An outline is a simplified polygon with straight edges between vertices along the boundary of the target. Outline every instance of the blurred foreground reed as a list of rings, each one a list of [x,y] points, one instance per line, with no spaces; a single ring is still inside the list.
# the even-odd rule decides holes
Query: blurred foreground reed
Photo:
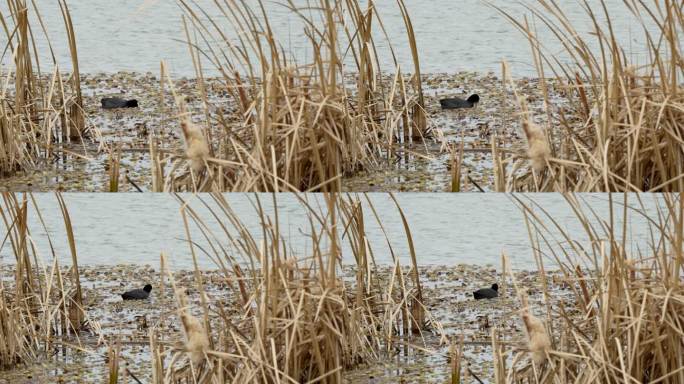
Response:
[[[0,35],[6,37],[0,61],[9,65],[0,67],[0,160],[0,177],[5,177],[19,170],[29,170],[37,168],[47,161],[51,161],[52,157],[63,143],[82,140],[87,133],[85,115],[83,108],[75,33],[66,0],[59,0],[72,62],[72,74],[63,76],[54,58],[49,73],[42,72],[36,38],[45,30],[39,10],[34,3],[23,0],[7,0],[9,14],[0,14],[0,21],[3,31]],[[39,22],[32,25],[31,20],[35,17]],[[52,52],[49,38],[45,33],[49,48]]]
[[[585,228],[585,233],[567,233],[541,205],[523,198],[516,199],[524,211],[542,280],[546,269],[559,267],[564,281],[574,298],[551,306],[552,289],[545,288],[546,306],[542,308],[529,308],[526,294],[510,274],[521,305],[520,316],[528,338],[528,345],[518,350],[505,350],[493,345],[497,383],[684,383],[684,289],[684,197],[667,195],[657,199],[660,210],[654,213],[646,212],[640,197],[626,198],[621,202],[610,201],[610,218],[599,218],[593,210],[585,206],[579,197],[567,196],[568,202]],[[649,247],[635,250],[627,240],[627,218],[629,213],[644,216],[651,224]],[[587,237],[590,247],[583,247],[577,239]],[[561,232],[560,237],[551,235],[556,231]]]
[[[506,157],[494,151],[495,168],[497,172],[496,191],[560,191],[593,192],[625,191],[680,192],[684,190],[684,63],[681,44],[684,25],[684,14],[680,1],[626,2],[620,4],[639,21],[640,39],[646,42],[646,53],[635,58],[630,47],[621,46],[610,15],[615,9],[604,1],[586,2],[583,6],[598,48],[593,49],[563,10],[562,2],[539,0],[527,4],[535,19],[557,39],[558,45],[547,47],[538,40],[537,27],[527,19],[520,20],[496,6],[529,40],[545,102],[545,116],[533,116],[528,110],[524,96],[516,94],[524,132],[528,140],[528,152]],[[567,102],[559,102],[550,97],[551,79]],[[543,124],[536,123],[538,117],[545,119]],[[504,77],[509,78],[510,72],[505,68]]]

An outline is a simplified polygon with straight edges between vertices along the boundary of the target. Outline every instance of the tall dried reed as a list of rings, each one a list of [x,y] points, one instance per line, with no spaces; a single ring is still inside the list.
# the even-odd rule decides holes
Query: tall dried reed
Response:
[[[374,39],[384,28],[372,0],[364,6],[357,0],[336,1],[318,0],[305,7],[297,7],[292,0],[282,5],[304,25],[301,33],[308,37],[312,59],[306,62],[298,62],[290,58],[270,25],[271,21],[262,2],[216,0],[211,12],[192,2],[180,0],[186,14],[185,30],[205,108],[203,123],[195,126],[198,139],[194,145],[186,140],[186,154],[176,157],[170,171],[163,171],[168,159],[158,159],[154,166],[155,176],[166,175],[164,183],[157,183],[158,190],[239,191],[340,191],[342,177],[364,168],[370,168],[393,152],[398,141],[422,138],[428,134],[421,83],[418,50],[410,18],[402,0],[397,2],[403,14],[414,60],[412,81],[407,85],[402,70],[397,66],[393,77],[382,76]],[[236,117],[209,112],[219,109],[214,101],[208,100],[203,70],[207,61],[219,72],[223,88],[237,106]],[[187,116],[180,102],[181,122],[187,127]]]
[[[9,67],[0,69],[0,177],[6,176],[19,170],[34,167],[42,160],[50,160],[55,150],[55,144],[70,140],[80,140],[86,134],[78,62],[75,33],[66,0],[59,0],[72,60],[73,71],[66,84],[53,55],[53,67],[49,76],[42,72],[39,59],[42,52],[38,52],[36,38],[39,34],[30,22],[32,10],[42,30],[47,31],[34,1],[29,3],[25,0],[7,0],[9,15],[0,13],[0,20],[6,40],[0,60],[4,62],[7,55],[11,58]],[[46,32],[45,37],[50,42]]]
[[[684,86],[682,80],[684,69],[681,44],[684,25],[684,14],[680,1],[625,2],[621,5],[638,20],[641,32],[638,39],[646,42],[646,53],[635,55],[629,47],[622,46],[612,23],[611,12],[617,11],[603,0],[581,4],[593,29],[591,34],[596,40],[595,49],[563,11],[562,2],[554,0],[537,0],[528,5],[534,16],[559,42],[553,47],[544,47],[539,40],[536,27],[498,8],[529,39],[545,103],[547,122],[538,128],[539,136],[550,147],[542,162],[535,154],[542,141],[530,142],[529,153],[505,159],[507,167],[506,181],[498,190],[517,191],[575,191],[580,192],[637,191],[670,192],[684,190]],[[568,103],[558,103],[551,99],[549,73],[553,76],[555,86]],[[522,123],[528,125],[534,118],[523,108]],[[528,158],[535,164],[531,167],[521,166]]]
[[[566,197],[585,230],[581,235],[589,240],[587,248],[578,240],[579,234],[566,232],[551,214],[533,202],[518,200],[525,213],[540,270],[544,271],[544,259],[551,258],[561,271],[575,300],[564,300],[557,308],[548,306],[543,320],[531,315],[524,297],[521,293],[522,314],[529,336],[528,348],[532,358],[527,360],[523,357],[529,352],[520,352],[512,358],[515,363],[500,368],[499,383],[684,383],[684,283],[684,197],[674,195],[654,196],[658,206],[657,212],[645,210],[641,197],[624,197],[623,206],[610,199],[610,218],[601,220],[593,209],[587,208],[575,195]],[[650,239],[646,248],[635,248],[627,241],[629,215],[641,215],[649,222]],[[546,288],[545,296],[554,295]],[[555,336],[548,340],[548,331]],[[552,232],[560,233],[555,239]]]
[[[44,265],[38,255],[29,224],[29,212],[31,204],[35,207],[36,203],[32,196],[3,193],[0,205],[0,216],[3,221],[6,234],[3,238],[2,245],[8,244],[15,258],[14,279],[0,279],[0,370],[15,367],[19,364],[31,364],[46,358],[63,337],[77,334],[84,324],[86,318],[83,308],[83,299],[79,276],[75,241],[68,211],[61,196],[57,195],[63,218],[73,263],[68,276],[63,276],[53,248],[50,265]],[[35,212],[44,226],[40,211],[36,208]]]
[[[200,246],[190,238],[191,253],[196,263],[198,250],[211,256],[230,283],[232,297],[237,298],[237,311],[245,314],[239,319],[226,315],[232,310],[219,300],[208,302],[201,273],[196,269],[195,282],[201,298],[200,305],[192,315],[181,291],[177,290],[178,308],[186,334],[185,345],[154,354],[155,383],[230,382],[308,382],[341,383],[344,371],[362,362],[373,361],[406,345],[432,321],[420,300],[420,282],[417,278],[414,256],[411,270],[402,269],[397,259],[394,274],[382,282],[376,272],[371,245],[365,233],[363,205],[359,198],[328,195],[312,201],[301,195],[301,205],[308,210],[310,246],[305,255],[297,254],[288,245],[279,225],[277,195],[272,196],[275,211],[268,215],[260,196],[254,198],[255,213],[261,222],[259,238],[249,232],[224,195],[211,195],[214,204],[202,201],[213,217],[226,225],[217,232],[212,231],[203,218],[182,199],[182,212],[186,226],[193,225],[200,229],[207,244]],[[342,243],[346,238],[356,263],[355,281],[347,281],[341,273]],[[209,311],[223,315],[212,323]],[[152,344],[159,337],[152,334]],[[173,275],[168,276],[174,286]]]

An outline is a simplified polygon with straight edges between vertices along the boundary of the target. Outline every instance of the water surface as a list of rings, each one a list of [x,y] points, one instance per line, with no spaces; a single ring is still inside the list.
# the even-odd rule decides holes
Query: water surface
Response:
[[[523,215],[510,196],[499,194],[398,194],[397,198],[410,224],[419,264],[424,265],[488,264],[499,265],[502,250],[508,252],[515,268],[532,269],[535,265]],[[174,196],[163,194],[66,194],[66,199],[73,223],[80,265],[146,264],[159,266],[159,252],[167,252],[175,268],[192,268],[192,261],[184,230],[179,203]],[[305,210],[293,194],[278,195],[281,232],[297,255],[310,255],[309,228]],[[396,255],[405,263],[409,263],[409,252],[400,215],[387,194],[371,194],[370,198],[381,218]],[[561,194],[542,194],[529,197],[550,213],[556,221],[586,248],[590,247],[581,225]],[[67,264],[70,256],[62,219],[55,195],[38,193],[35,197],[41,211],[57,254]],[[231,207],[241,218],[255,237],[260,238],[259,220],[253,207],[254,195],[231,194],[225,195]],[[391,256],[381,229],[366,205],[366,229],[377,263],[391,264]],[[633,239],[631,253],[647,246],[648,226],[641,215],[630,214],[628,236]],[[33,209],[30,217],[33,238],[44,259],[50,259],[47,237]],[[195,197],[187,196],[191,205],[200,214],[224,245],[228,245],[218,223]],[[582,198],[603,219],[609,219],[607,195],[586,195]],[[13,261],[8,243],[0,250],[1,262]],[[651,214],[656,217],[654,197],[646,196],[644,201]],[[273,212],[271,195],[260,195],[266,211]],[[343,253],[345,264],[354,262],[345,238]],[[216,266],[200,252],[200,263],[205,269]],[[191,237],[206,247],[199,231],[192,226]],[[320,196],[308,195],[311,204],[323,204]]]
[[[166,60],[174,74],[192,76],[194,73],[182,26],[182,11],[175,0],[69,0],[69,4],[77,35],[81,72],[149,71],[158,73],[161,60]],[[482,0],[405,0],[414,24],[424,73],[471,71],[485,72],[490,71],[500,72],[501,60],[507,59],[516,75],[534,74],[528,41],[499,12]],[[302,32],[300,20],[274,1],[265,1],[266,7],[273,27],[284,48],[301,61],[306,60],[309,45]],[[408,72],[412,72],[412,61],[401,14],[395,0],[381,0],[375,2],[395,49],[399,64]],[[638,56],[644,52],[643,41],[636,37],[642,35],[640,25],[620,0],[606,0],[606,5],[610,11],[614,30],[629,54]],[[69,58],[58,1],[39,1],[39,7],[50,34],[56,56],[63,67],[69,67]],[[561,7],[582,36],[589,38],[590,46],[596,47],[595,40],[589,36],[593,25],[578,1],[561,1]],[[506,0],[491,0],[490,4],[500,7],[520,20],[530,13],[522,3]],[[542,21],[530,18],[530,22],[553,50],[560,46],[545,29]],[[220,14],[213,5],[213,0],[195,0],[221,23]],[[390,52],[381,46],[379,52],[384,69],[393,68]],[[42,37],[40,46],[44,62],[49,62],[49,52]],[[223,31],[233,38],[238,35],[226,24]],[[307,0],[294,0],[295,5],[307,5]],[[0,10],[6,12],[6,4],[0,4]],[[598,20],[606,19],[599,13]],[[598,8],[599,3],[589,1]]]

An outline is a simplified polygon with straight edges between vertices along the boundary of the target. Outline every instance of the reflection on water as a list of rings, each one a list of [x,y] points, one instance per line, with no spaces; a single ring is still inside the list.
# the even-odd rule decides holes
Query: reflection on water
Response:
[[[174,0],[70,0],[69,4],[77,35],[82,72],[147,71],[158,72],[160,59],[166,60],[175,74],[192,76],[194,72],[182,29],[180,8]],[[500,71],[500,61],[505,58],[511,65],[515,74],[534,74],[527,40],[493,8],[481,0],[406,0],[417,35],[424,73],[471,71]],[[266,9],[271,17],[271,25],[284,47],[300,59],[306,59],[306,50],[309,45],[301,31],[300,21],[275,1],[265,1]],[[383,18],[384,24],[396,50],[399,62],[405,70],[412,68],[412,64],[402,18],[395,1],[376,1],[375,4]],[[643,44],[633,36],[641,36],[640,26],[629,13],[621,0],[606,0],[606,7],[611,12],[614,31],[632,55],[643,52]],[[58,1],[39,1],[39,5],[60,64],[66,68],[70,63]],[[578,1],[562,1],[561,6],[580,33],[588,37],[592,27],[591,20],[586,17]],[[503,8],[519,18],[526,13],[524,6],[510,0],[493,0],[488,2]],[[553,47],[559,46],[544,29],[542,21],[530,19],[546,42],[554,42]],[[197,0],[197,3],[207,8],[212,15],[221,21],[220,13],[212,6],[213,0]],[[391,64],[391,56],[380,43],[379,49],[383,65]],[[49,62],[49,50],[43,49],[45,63]],[[311,0],[294,0],[295,4],[302,5]],[[6,12],[6,4],[0,3],[0,11]],[[599,21],[605,17],[598,15]]]
[[[420,265],[490,264],[499,265],[501,251],[505,249],[511,257],[514,267],[523,269],[534,268],[531,248],[522,213],[509,196],[497,194],[400,194],[396,195],[410,224]],[[109,265],[125,263],[158,265],[160,251],[167,251],[175,268],[189,269],[192,264],[179,211],[180,205],[172,195],[130,194],[67,194],[66,199],[74,226],[79,260],[82,265],[104,264]],[[294,195],[278,195],[281,232],[297,254],[304,255],[311,245],[305,233],[310,233],[304,210]],[[382,219],[395,253],[406,263],[410,258],[400,217],[388,194],[370,194],[370,198]],[[58,255],[67,262],[69,253],[63,224],[56,198],[49,193],[35,196]],[[564,198],[559,193],[530,196],[549,212],[559,224],[579,240],[586,240],[586,236],[582,236],[582,228]],[[258,219],[252,206],[254,195],[230,194],[227,199],[255,237],[259,238]],[[366,229],[377,262],[387,264],[392,260],[381,231],[368,208],[366,214]],[[644,247],[648,235],[647,224],[640,215],[632,214],[628,235],[637,241],[631,251],[636,251],[636,245]],[[43,258],[50,258],[49,245],[36,215],[32,214],[31,219],[34,239]],[[609,213],[606,195],[585,195],[588,204],[603,218],[608,218]],[[215,233],[220,233],[219,225],[196,198],[188,196],[192,206],[204,218]],[[1,262],[11,262],[12,258],[8,243],[0,252]],[[263,194],[262,203],[272,213],[272,198]],[[644,203],[655,216],[655,202],[648,196]],[[200,261],[204,268],[213,268],[212,262],[202,255]],[[192,239],[202,243],[199,231],[192,227]],[[314,195],[307,196],[313,202],[322,197]],[[353,259],[346,258],[346,263],[352,263]],[[343,255],[350,255],[345,248]]]

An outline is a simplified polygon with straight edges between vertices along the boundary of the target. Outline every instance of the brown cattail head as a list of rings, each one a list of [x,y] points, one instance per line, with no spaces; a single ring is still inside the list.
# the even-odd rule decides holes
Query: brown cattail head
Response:
[[[191,362],[196,366],[204,361],[206,352],[209,348],[209,341],[207,333],[200,320],[184,311],[181,318],[185,330],[186,338],[186,349]]]
[[[528,155],[532,164],[533,169],[537,172],[542,172],[546,167],[548,159],[551,157],[551,151],[545,134],[542,128],[533,122],[531,120],[526,101],[521,98],[519,102],[522,109],[522,126],[528,142]]]
[[[201,321],[190,314],[187,303],[187,297],[185,291],[179,288],[176,292],[180,307],[179,313],[186,338],[186,342],[185,347],[191,362],[196,366],[200,364],[204,361],[206,352],[209,348],[210,345],[207,333]]]
[[[629,276],[632,281],[636,280],[636,273],[638,268],[637,266],[637,262],[635,259],[631,258],[627,258],[626,260],[625,258],[625,266],[628,272],[629,272]]]
[[[200,128],[188,121],[186,122],[182,122],[181,125],[186,137],[186,155],[190,162],[190,165],[193,171],[197,173],[201,172],[205,168],[206,161],[209,157],[209,148]]]
[[[298,269],[297,260],[291,257],[286,260],[285,259],[284,266],[285,268],[290,271],[294,271]]]
[[[550,149],[548,143],[544,134],[540,127],[530,122],[527,131],[531,133],[528,136],[528,145],[529,143],[528,155],[531,160],[533,169],[537,172],[542,172],[546,167],[547,161],[550,156]]]
[[[196,173],[201,172],[205,167],[206,161],[210,156],[210,152],[208,144],[200,127],[191,122],[186,106],[185,101],[179,98],[176,102],[180,105],[181,113],[181,127],[185,141],[185,145],[186,155],[190,163],[191,169]]]
[[[536,317],[528,313],[524,313],[522,316],[527,331],[528,339],[528,346],[534,362],[539,365],[545,362],[547,357],[547,353],[551,347],[551,342],[543,322]]]

